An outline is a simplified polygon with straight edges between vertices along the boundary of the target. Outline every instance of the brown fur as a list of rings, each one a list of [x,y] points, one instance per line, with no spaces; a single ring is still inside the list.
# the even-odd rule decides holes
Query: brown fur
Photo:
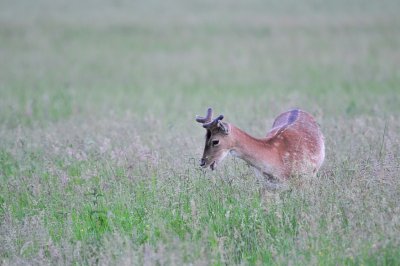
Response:
[[[284,182],[294,176],[301,175],[314,175],[319,169],[323,162],[325,154],[324,139],[319,127],[314,118],[308,113],[302,110],[294,109],[281,114],[275,119],[272,129],[268,132],[266,138],[255,138],[231,124],[223,122],[216,123],[211,127],[207,127],[207,136],[202,162],[204,167],[210,166],[212,169],[218,165],[228,153],[230,153],[246,161],[260,172],[266,179],[280,182]],[[214,145],[217,140],[219,145]]]

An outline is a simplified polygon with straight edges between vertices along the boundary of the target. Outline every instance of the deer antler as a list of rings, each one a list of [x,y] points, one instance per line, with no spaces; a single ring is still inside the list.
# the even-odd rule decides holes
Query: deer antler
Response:
[[[207,129],[208,128],[210,128],[216,125],[218,125],[218,122],[224,118],[224,116],[222,115],[220,115],[212,121],[203,124],[203,127]]]
[[[196,121],[200,123],[205,124],[210,123],[212,119],[212,115],[213,113],[212,108],[208,108],[206,117],[204,117],[196,116]]]
[[[216,126],[221,129],[224,133],[228,134],[229,132],[229,127],[224,123],[220,122],[224,117],[222,114],[213,120],[212,119],[212,115],[213,113],[212,108],[208,108],[206,117],[204,117],[196,116],[196,121],[203,124],[203,127],[208,130],[211,130],[211,128]]]

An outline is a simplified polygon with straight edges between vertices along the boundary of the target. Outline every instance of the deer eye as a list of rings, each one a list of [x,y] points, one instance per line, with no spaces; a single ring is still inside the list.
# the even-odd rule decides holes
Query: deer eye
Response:
[[[212,140],[212,146],[217,146],[219,144],[219,140]]]

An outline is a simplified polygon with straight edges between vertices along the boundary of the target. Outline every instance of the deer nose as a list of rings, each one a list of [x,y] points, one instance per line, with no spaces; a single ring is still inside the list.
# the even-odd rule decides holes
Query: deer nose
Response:
[[[200,162],[200,165],[201,167],[205,166],[206,162],[205,159],[202,158]]]

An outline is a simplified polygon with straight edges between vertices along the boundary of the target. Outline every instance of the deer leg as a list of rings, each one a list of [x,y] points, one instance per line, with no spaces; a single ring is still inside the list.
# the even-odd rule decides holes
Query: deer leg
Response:
[[[264,178],[264,184],[266,188],[267,189],[273,191],[280,191],[288,189],[288,188],[287,184],[285,184],[278,179],[276,178],[270,173],[263,172],[262,174]]]

